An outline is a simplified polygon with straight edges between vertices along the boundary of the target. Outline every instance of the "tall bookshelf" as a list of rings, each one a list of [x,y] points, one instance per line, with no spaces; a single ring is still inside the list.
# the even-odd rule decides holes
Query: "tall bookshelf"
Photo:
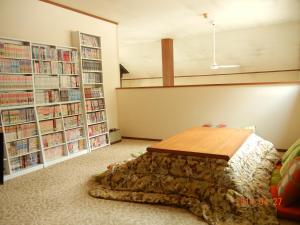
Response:
[[[39,135],[38,134],[38,127],[34,105],[34,88],[32,64],[31,53],[31,43],[27,41],[4,38],[0,38],[0,111],[1,127],[4,138],[4,173],[6,177],[11,176],[20,175],[43,167],[43,161]]]
[[[108,131],[106,107],[104,95],[103,79],[101,49],[101,37],[83,33],[78,31],[72,33],[72,37],[73,45],[78,47],[80,54],[80,69],[82,86],[82,90],[84,102],[84,112],[86,123],[86,129],[88,132],[89,144],[89,148],[92,150],[100,148],[110,144]]]
[[[4,167],[5,179],[9,179],[47,166],[62,161],[88,152],[87,132],[82,100],[82,89],[77,48],[35,43],[27,41],[4,38],[0,38],[0,128],[3,133],[4,139]]]
[[[76,48],[55,46],[42,44],[32,44],[33,67],[34,75],[35,101],[38,116],[40,136],[43,150],[43,154],[45,161],[45,165],[53,164],[75,155],[87,153],[87,147],[86,133],[82,111],[81,85],[79,73],[78,58],[78,52]]]

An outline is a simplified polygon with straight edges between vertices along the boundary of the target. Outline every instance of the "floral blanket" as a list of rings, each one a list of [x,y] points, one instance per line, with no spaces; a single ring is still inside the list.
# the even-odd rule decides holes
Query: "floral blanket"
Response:
[[[269,184],[271,173],[275,164],[279,159],[279,155],[277,151],[270,142],[266,141],[252,133],[245,142],[230,160],[217,159],[161,153],[154,153],[147,152],[133,160],[109,166],[107,171],[97,176],[97,185],[90,191],[90,195],[98,198],[145,203],[162,204],[186,208],[190,212],[203,219],[210,224],[255,224],[259,225],[278,224],[273,200],[269,191]]]

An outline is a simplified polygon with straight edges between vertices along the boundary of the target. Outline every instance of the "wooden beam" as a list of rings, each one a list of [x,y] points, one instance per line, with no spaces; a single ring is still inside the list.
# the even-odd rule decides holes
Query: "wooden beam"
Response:
[[[163,39],[161,40],[162,52],[162,64],[163,82],[163,86],[166,87],[174,86],[174,71],[173,52],[173,39]]]
[[[72,11],[88,16],[104,21],[114,24],[118,25],[118,22],[113,21],[96,15],[88,13],[89,12],[85,12],[78,9],[74,8],[58,3],[54,2],[50,0],[39,0],[39,1],[54,5],[68,10]]]

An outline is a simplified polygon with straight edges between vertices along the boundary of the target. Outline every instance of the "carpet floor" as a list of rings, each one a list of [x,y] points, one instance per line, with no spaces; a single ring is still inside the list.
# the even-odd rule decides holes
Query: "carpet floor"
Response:
[[[120,143],[116,144],[92,152],[92,153],[80,156],[49,167],[5,182],[0,188],[0,225],[206,225],[200,219],[183,209],[165,206],[112,201],[93,198],[88,195],[88,191],[93,183],[92,177],[100,172],[105,170],[108,164],[132,158],[131,154],[137,154],[145,151],[146,147],[154,143],[147,141],[124,140]],[[282,220],[280,224],[287,225],[294,225],[298,223]]]

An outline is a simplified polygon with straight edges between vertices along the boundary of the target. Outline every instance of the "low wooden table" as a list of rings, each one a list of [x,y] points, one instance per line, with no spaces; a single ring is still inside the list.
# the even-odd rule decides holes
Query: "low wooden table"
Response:
[[[147,152],[155,152],[188,155],[204,157],[224,159],[229,160],[245,141],[252,132],[252,131],[244,129],[220,128],[196,127],[184,131],[178,134],[160,142],[153,145],[147,148]]]

